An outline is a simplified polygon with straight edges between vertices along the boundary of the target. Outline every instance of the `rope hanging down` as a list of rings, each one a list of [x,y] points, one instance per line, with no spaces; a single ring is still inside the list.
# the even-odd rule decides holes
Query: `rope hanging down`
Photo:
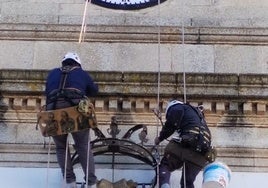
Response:
[[[183,87],[184,99],[184,103],[188,102],[187,101],[186,92],[186,75],[185,71],[186,73],[185,68],[185,35],[184,20],[184,14],[185,10],[184,12],[185,7],[184,0],[182,2],[182,24],[181,22],[182,26],[181,25],[182,29],[181,27],[182,31],[182,48],[183,52],[182,56],[183,66]]]
[[[184,21],[184,8],[185,10],[184,0],[182,2],[182,19],[181,23],[182,27],[182,48],[183,52],[182,56],[183,66],[183,87],[184,99],[184,103],[188,102],[187,101],[186,96],[186,80],[185,65],[185,61],[184,57],[185,53],[185,42]],[[185,188],[187,188],[186,185],[186,173],[185,162],[183,162],[183,181],[184,179],[183,183]]]
[[[84,42],[84,39],[86,31],[86,22],[87,8],[89,3],[91,3],[91,0],[86,0],[85,3],[83,17],[81,27],[79,39],[79,45],[83,40]],[[88,140],[87,157],[87,162],[86,179],[85,177],[86,183],[86,187],[88,187],[88,183],[89,177],[88,179],[89,171],[89,157],[90,141],[90,136],[89,136]],[[90,135],[90,129],[89,130],[88,129]]]
[[[160,14],[160,0],[158,0],[158,20],[157,24],[158,28],[157,26],[158,32],[158,74],[157,91],[157,109],[159,113],[160,111],[159,107],[160,105],[160,88],[161,80],[160,82],[161,76],[161,72],[160,74],[161,67],[160,54],[161,38],[160,17],[161,17]],[[159,132],[159,127],[158,125],[157,127],[157,136]],[[158,124],[159,125],[159,121]]]
[[[48,160],[47,165],[47,171],[46,184],[46,188],[49,188],[48,181],[49,183],[49,175],[50,163],[51,149],[51,137],[49,137],[49,144],[47,156]]]
[[[92,0],[86,0],[85,3],[83,17],[81,27],[79,38],[79,41],[77,42],[81,43],[84,39],[84,37],[86,30],[86,19],[87,11],[88,3],[92,2],[90,1]]]
[[[161,37],[160,18],[160,0],[158,0],[158,43],[158,74],[157,93],[157,109],[154,109],[154,112],[157,117],[158,121],[157,126],[157,136],[159,133],[159,121],[161,121],[161,125],[163,125],[163,123],[161,120],[161,113],[159,108],[160,104],[160,87],[161,81],[160,83],[161,75],[160,70],[161,70],[160,51],[161,41]],[[186,94],[186,80],[185,61],[184,57],[185,53],[185,45],[184,18],[184,1],[182,1],[182,19],[181,24],[182,36],[182,48],[183,52],[182,56],[183,70],[183,87],[184,103],[188,102],[187,101]],[[184,181],[183,183],[185,188],[186,188],[186,181],[185,166],[185,162],[183,165],[183,171]],[[157,174],[159,174],[159,165],[157,165]],[[159,176],[157,176],[157,185],[159,185]],[[159,160],[158,163],[160,162]]]
[[[160,50],[161,42],[161,36],[160,19],[161,18],[160,11],[160,0],[158,0],[158,20],[157,24],[158,34],[158,71],[157,88],[157,107],[158,108],[154,109],[154,113],[156,114],[158,118],[157,119],[157,127],[156,134],[158,137],[159,133],[159,126],[161,122],[161,126],[162,125],[162,121],[160,122],[161,118],[160,105],[160,87],[161,81],[160,83],[161,76],[161,72],[160,74],[161,68],[161,63],[160,56],[161,48]],[[159,187],[159,165],[157,165],[157,170],[156,168],[157,174],[156,182]],[[158,156],[157,162],[160,163],[160,157]],[[158,146],[155,146],[156,151],[158,151],[159,151]],[[157,153],[159,152],[155,152]]]

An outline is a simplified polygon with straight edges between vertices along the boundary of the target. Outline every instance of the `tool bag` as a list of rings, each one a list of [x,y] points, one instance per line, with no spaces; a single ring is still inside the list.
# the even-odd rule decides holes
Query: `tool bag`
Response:
[[[198,115],[200,119],[200,124],[192,127],[188,129],[182,131],[181,136],[181,142],[185,147],[189,147],[194,149],[196,151],[204,154],[205,153],[209,151],[211,147],[211,134],[206,122],[205,119],[204,115],[200,107],[196,107],[189,104],[185,104],[191,107]]]

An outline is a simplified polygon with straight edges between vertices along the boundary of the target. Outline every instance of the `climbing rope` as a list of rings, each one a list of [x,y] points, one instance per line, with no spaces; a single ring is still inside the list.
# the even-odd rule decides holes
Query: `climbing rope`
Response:
[[[158,49],[158,71],[157,88],[157,109],[158,117],[160,116],[160,93],[161,75],[161,62],[160,58],[161,46],[161,35],[160,18],[161,18],[160,11],[160,0],[158,0],[158,18],[157,25],[158,33],[157,37],[158,41],[158,46],[157,51]],[[156,171],[157,173],[157,181],[156,183],[159,187],[159,171],[160,157],[158,157],[157,161],[158,163]],[[156,135],[158,136],[159,135],[159,131],[160,119],[161,118],[157,118],[157,131]],[[155,146],[156,151],[159,151],[158,146]]]
[[[182,1],[182,12],[181,31],[181,38],[182,44],[181,42],[182,48],[182,54],[183,80],[183,98],[185,104],[187,100],[186,89],[186,79],[185,60],[185,36],[184,17],[184,10],[185,8],[184,1]],[[160,113],[159,107],[160,105],[160,91],[161,67],[160,57],[161,43],[161,37],[160,18],[161,18],[160,11],[160,0],[158,0],[158,43],[158,74],[157,93],[157,107],[158,113]],[[185,188],[186,188],[186,174],[185,161],[183,164],[183,174],[184,181],[183,183]],[[158,136],[159,132],[159,121],[161,120],[160,115],[161,114],[158,114],[157,133]],[[159,185],[159,165],[157,165],[157,175],[158,173],[157,180],[157,185]],[[163,126],[162,120],[161,123]]]
[[[87,164],[86,175],[86,179],[85,177],[86,181],[86,187],[88,187],[88,183],[89,177],[88,179],[89,173],[89,150],[91,149],[90,146],[90,128],[88,131],[88,138],[87,153]]]
[[[182,54],[183,70],[183,88],[184,98],[184,102],[185,104],[187,100],[186,95],[186,78],[185,63],[185,35],[184,20],[184,14],[185,10],[184,12],[185,7],[184,2],[185,4],[184,0],[182,2],[182,21],[181,25],[182,29],[181,27],[182,33],[182,48],[183,52]]]
[[[85,3],[83,17],[81,27],[79,39],[79,45],[83,40],[84,42],[84,39],[86,31],[86,22],[87,8],[89,3],[91,3],[91,0],[86,0]],[[87,155],[86,176],[85,181],[86,179],[86,187],[88,187],[88,183],[89,177],[88,179],[89,171],[89,159],[90,141],[90,128],[88,131],[88,140]],[[88,113],[89,109],[89,102],[88,100],[84,100],[80,102],[78,107],[78,111],[82,112],[86,114]]]
[[[69,135],[67,134],[66,144],[65,157],[65,162],[64,166],[65,164],[64,174],[64,178],[62,187],[64,187],[65,184],[67,184],[66,178],[67,168],[68,152],[69,146]]]
[[[157,30],[158,28],[158,77],[157,81],[158,79],[157,86],[157,108],[159,112],[160,110],[159,111],[160,102],[160,87],[161,81],[160,83],[161,77],[161,66],[160,57],[161,47],[160,49],[161,45],[161,36],[160,19],[160,0],[158,0],[158,21],[157,26],[158,24]],[[157,128],[157,136],[159,131],[158,129],[159,127],[158,125]],[[159,125],[159,121],[158,124]]]
[[[87,11],[88,3],[91,3],[91,0],[86,0],[85,3],[83,17],[81,27],[79,38],[79,41],[77,42],[82,43],[80,42],[84,41],[84,36],[86,32],[86,19]]]
[[[49,137],[49,144],[48,153],[47,158],[48,156],[47,170],[46,184],[46,188],[49,188],[48,181],[49,183],[49,175],[50,163],[51,149],[51,137]]]
[[[184,11],[185,7],[185,1],[183,0],[182,3],[182,19],[181,23],[182,35],[182,50],[183,50],[182,54],[183,70],[183,87],[184,99],[184,103],[188,102],[187,101],[186,94],[186,81],[185,60],[185,38],[184,17],[185,9]],[[186,171],[185,160],[183,163],[183,176],[184,182],[183,180],[184,188],[188,188],[186,186]]]

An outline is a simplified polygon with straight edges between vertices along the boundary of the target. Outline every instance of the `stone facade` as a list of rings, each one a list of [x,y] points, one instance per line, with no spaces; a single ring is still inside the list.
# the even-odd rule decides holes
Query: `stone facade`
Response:
[[[192,73],[186,75],[187,87],[187,100],[194,105],[202,104],[204,106],[208,124],[212,132],[213,138],[213,145],[218,148],[219,158],[224,161],[235,171],[267,171],[267,164],[266,159],[268,146],[266,140],[267,130],[268,115],[266,96],[268,81],[267,75],[256,75],[246,74],[242,75],[232,74],[212,74]],[[100,89],[99,96],[91,100],[95,105],[100,129],[106,134],[109,127],[112,116],[116,116],[121,130],[119,137],[131,127],[137,124],[144,124],[148,126],[149,133],[147,147],[152,146],[154,138],[157,134],[160,125],[153,113],[152,110],[157,107],[157,92],[158,86],[156,81],[158,74],[154,73],[113,72],[112,74],[107,72],[90,72],[99,85]],[[5,145],[16,147],[21,144],[33,147],[33,145],[40,145],[40,154],[45,152],[41,150],[44,140],[40,132],[35,129],[36,121],[36,114],[45,102],[42,92],[44,88],[44,84],[47,71],[7,70],[1,70],[1,89],[2,93],[1,106],[1,143]],[[162,75],[160,90],[160,108],[163,113],[168,99],[173,96],[179,97],[183,98],[183,83],[181,82],[183,74],[173,74],[167,73]],[[4,166],[9,164],[5,159],[1,159]],[[6,156],[8,152],[4,152]]]
[[[68,51],[75,50],[80,54],[85,69],[96,71],[125,71],[180,72],[241,73],[259,73],[263,74],[267,72],[267,40],[267,15],[266,11],[268,4],[265,0],[255,2],[238,0],[234,1],[224,0],[193,0],[189,1],[175,0],[168,0],[158,6],[136,11],[116,11],[90,4],[88,8],[86,33],[84,37],[84,42],[78,43],[83,15],[84,1],[78,0],[55,1],[43,0],[26,0],[21,2],[5,1],[0,2],[1,15],[0,26],[0,54],[3,59],[0,63],[0,68],[39,69],[48,69],[58,66],[62,56]]]
[[[150,131],[148,145],[152,145],[152,140],[156,136],[159,123],[150,110],[158,106],[158,81],[160,81],[160,109],[164,112],[166,100],[173,96],[183,97],[186,93],[187,100],[193,104],[201,104],[205,106],[207,119],[213,134],[213,143],[219,150],[219,159],[227,163],[234,171],[268,171],[267,111],[268,78],[266,74],[268,69],[268,36],[267,1],[233,0],[167,0],[159,6],[133,11],[112,10],[89,4],[86,23],[87,27],[83,42],[78,44],[84,5],[83,0],[32,0],[16,1],[0,0],[0,7],[0,99],[1,111],[0,116],[1,166],[42,166],[45,162],[46,149],[42,149],[43,139],[39,132],[35,130],[36,113],[44,103],[43,91],[47,70],[59,66],[62,56],[68,51],[77,51],[82,59],[84,69],[89,71],[100,86],[100,94],[93,101],[96,107],[100,128],[106,133],[112,116],[116,115],[123,130],[136,124],[141,123],[148,125]],[[183,72],[186,73],[186,87],[184,92]]]

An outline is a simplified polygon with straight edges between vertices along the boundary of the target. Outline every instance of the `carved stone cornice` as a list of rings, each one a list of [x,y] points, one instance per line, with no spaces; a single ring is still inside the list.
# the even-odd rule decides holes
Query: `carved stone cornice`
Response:
[[[201,104],[204,106],[207,122],[212,132],[214,145],[219,149],[219,159],[225,162],[235,171],[268,171],[268,165],[266,162],[268,155],[267,151],[268,145],[267,141],[268,127],[268,103],[266,99],[268,92],[268,75],[238,74],[220,74],[188,73],[186,76],[187,100],[194,105]],[[92,99],[95,106],[99,127],[105,131],[109,127],[112,116],[116,116],[122,133],[135,124],[144,124],[148,126],[148,135],[149,141],[148,145],[152,145],[156,133],[157,121],[151,110],[157,107],[158,73],[138,72],[90,72],[94,79],[98,83],[100,90],[99,95]],[[41,145],[43,141],[39,131],[35,131],[36,119],[36,113],[45,102],[45,99],[43,94],[45,81],[48,71],[46,70],[0,70],[0,138],[2,144],[14,144],[14,147],[23,143],[31,145],[37,143]],[[166,105],[166,101],[173,97],[183,97],[183,73],[164,73],[160,75],[160,110],[164,113]],[[6,162],[0,159],[0,164]]]
[[[185,73],[186,93],[190,100],[191,99],[224,99],[241,100],[255,100],[266,99],[268,92],[268,75],[256,74],[238,74],[192,73]],[[158,73],[148,72],[100,72],[96,71],[90,73],[94,79],[98,84],[100,88],[100,96],[109,96],[113,95],[120,96],[133,97],[140,96],[153,97],[157,94],[158,80]],[[27,94],[42,94],[46,77],[49,71],[45,70],[32,70],[4,69],[0,71],[0,87],[1,93],[16,94],[22,93]],[[182,97],[183,95],[183,73],[168,73],[160,73],[160,95],[164,98],[169,98],[173,96]]]
[[[178,44],[182,43],[182,33],[184,33],[184,40],[185,44],[221,44],[244,45],[268,45],[268,28],[246,28],[224,27],[185,27],[183,32],[181,26],[163,26],[159,27],[153,26],[127,26],[115,25],[111,26],[105,25],[88,25],[86,33],[84,37],[85,38],[84,42],[104,42],[137,43],[158,43],[158,33],[160,33],[160,43],[167,43]],[[80,33],[81,25],[35,24],[0,24],[0,40],[16,40],[39,41],[63,41],[72,42],[77,41]]]

